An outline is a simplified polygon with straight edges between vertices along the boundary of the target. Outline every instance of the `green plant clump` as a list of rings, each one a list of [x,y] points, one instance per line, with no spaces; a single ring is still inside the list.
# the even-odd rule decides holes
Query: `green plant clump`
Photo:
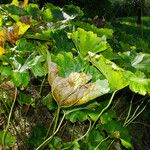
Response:
[[[127,128],[144,110],[148,103],[148,97],[150,93],[150,70],[149,66],[150,62],[150,54],[136,51],[136,47],[120,52],[113,50],[114,39],[113,38],[113,29],[105,28],[101,29],[80,20],[84,14],[80,8],[72,5],[61,8],[48,3],[41,9],[35,4],[28,4],[26,0],[22,5],[17,0],[13,0],[11,4],[1,5],[0,8],[0,99],[0,118],[4,123],[0,124],[2,130],[0,133],[0,148],[33,149],[38,150],[48,148],[52,150],[61,149],[71,149],[78,150],[82,149],[93,150],[100,150],[115,149],[116,145],[120,148],[130,149],[134,147],[132,143],[131,136]],[[132,110],[132,99],[126,115],[120,119],[121,116],[117,114],[117,106],[116,102],[120,92],[128,90],[133,95],[137,94],[142,95],[145,99],[137,107],[134,112]],[[119,41],[121,45],[125,44]],[[143,107],[143,102],[146,102]]]

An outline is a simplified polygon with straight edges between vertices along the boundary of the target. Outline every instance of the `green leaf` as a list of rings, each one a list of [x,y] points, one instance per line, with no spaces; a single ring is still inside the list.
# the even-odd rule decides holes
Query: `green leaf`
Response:
[[[120,139],[121,141],[121,143],[125,148],[130,149],[132,145],[130,144],[132,143],[128,143],[130,142],[123,140],[125,139]]]
[[[63,143],[62,149],[67,149],[65,150],[69,149],[76,150],[80,150],[80,146],[78,141],[70,141],[72,142]]]
[[[103,55],[96,55],[92,53],[91,52],[89,58],[91,63],[99,69],[101,73],[105,76],[110,84],[111,88],[114,90],[119,90],[127,86],[128,85],[128,81],[127,80],[124,76],[125,70],[124,70],[116,65],[116,64],[102,56]]]
[[[17,0],[13,0],[11,4],[14,5],[19,6],[19,1]]]
[[[114,111],[113,110],[109,110],[103,114],[100,118],[102,124],[107,124],[108,122],[108,125],[110,121],[114,118],[116,118],[116,115]]]
[[[59,7],[52,5],[54,4],[48,3],[44,6],[46,6],[46,8],[42,13],[43,19],[45,19],[47,21],[51,21],[56,22],[64,19],[64,17],[62,11]]]
[[[73,43],[72,40],[68,39],[67,34],[64,30],[57,30],[51,33],[51,38],[52,38],[54,42],[53,43],[53,51],[54,55],[56,52],[56,54],[65,52],[69,52],[72,51],[73,48],[75,48]]]
[[[91,65],[87,64],[85,68],[85,71],[84,72],[88,75],[92,75],[92,81],[94,82],[99,79],[102,80],[106,79],[104,75],[95,67]]]
[[[54,137],[49,144],[51,150],[61,149],[62,145],[62,141],[61,138],[57,137]]]
[[[1,66],[0,69],[0,73],[2,76],[7,78],[8,77],[12,74],[12,71],[10,66]]]
[[[75,150],[80,150],[80,146],[78,142],[79,141],[73,141],[72,144],[73,144],[72,149]]]
[[[44,19],[48,21],[52,21],[53,15],[52,16],[52,11],[50,9],[46,9],[43,13],[44,14],[42,14]]]
[[[103,51],[107,49],[107,43],[105,39],[104,38],[96,37],[98,36],[91,31],[88,32],[80,28],[78,28],[77,31],[70,34],[69,35],[70,37],[73,41],[79,53],[83,58],[88,55],[88,51],[89,52],[97,53]]]
[[[23,16],[28,14],[22,9],[21,8],[21,7],[14,5],[8,5],[10,4],[2,6],[3,10],[5,10],[5,12],[7,12],[8,17],[10,17],[12,16],[10,15],[20,16],[18,17]],[[9,18],[9,19],[10,19],[11,18]],[[12,19],[13,19],[14,18],[12,18]],[[8,23],[8,22],[7,21],[7,23]]]
[[[150,60],[150,54],[140,53],[138,54],[137,55],[134,59],[133,61],[132,59],[131,65],[135,68],[142,71],[146,71],[146,72],[150,73],[150,66],[149,68]]]
[[[49,93],[47,96],[42,99],[42,103],[47,106],[49,110],[55,110],[57,108],[57,104],[56,103],[53,99],[51,94]]]
[[[27,95],[23,93],[21,93],[20,92],[18,101],[20,105],[25,105],[23,104],[30,105],[32,104],[34,100],[33,99],[30,95]]]
[[[101,111],[101,109],[100,108],[96,108],[93,110],[87,110],[86,112],[91,119],[93,121],[97,121],[98,118]]]
[[[72,122],[73,123],[74,123],[79,120],[82,121],[84,121],[88,119],[88,116],[86,112],[82,111],[76,111],[74,112],[73,112],[67,115],[66,118],[68,120]]]
[[[78,56],[74,58],[72,53],[70,52],[67,53],[59,54],[56,56],[54,57],[53,55],[52,60],[53,58],[55,63],[56,62],[59,66],[59,75],[63,77],[68,77],[70,73],[75,72],[80,72],[84,70],[86,63],[85,61],[84,61]]]
[[[14,64],[18,70],[18,72],[24,72],[29,69],[31,70],[35,77],[39,76],[43,76],[47,74],[47,68],[46,64],[42,63],[44,62],[44,57],[41,57],[43,56],[37,54],[37,52],[33,52],[27,59],[26,57],[26,61],[22,64],[24,65],[19,64],[18,61],[15,61]]]
[[[47,41],[51,41],[51,36],[52,38],[51,34],[57,29],[55,28],[56,29],[53,28],[51,29],[46,30],[42,29],[43,30],[39,29],[39,31],[35,33],[36,32],[33,32],[26,34],[26,38],[38,40]]]
[[[22,86],[26,87],[29,83],[30,79],[30,77],[28,73],[29,72],[23,72],[13,71],[12,78],[14,84],[16,84],[14,85],[18,87],[22,85]]]
[[[106,150],[108,146],[106,140],[105,142],[101,142],[103,141],[105,137],[103,137],[103,136],[100,131],[101,130],[95,129],[93,129],[90,133],[86,142],[87,143],[87,147],[89,147],[86,149],[91,150],[95,149],[98,145],[100,143],[101,143],[98,148],[98,150]]]
[[[113,34],[113,30],[108,28],[98,28],[94,25],[89,24],[89,23],[78,21],[74,21],[70,23],[72,23],[72,24],[83,29],[87,31],[91,31],[97,34],[99,37],[106,36],[106,38],[111,38]]]
[[[72,117],[73,122],[76,122],[78,120],[84,121],[84,119],[87,120],[89,118],[94,121],[96,121],[98,118],[100,111],[101,113],[102,107],[98,102],[94,101],[93,102],[85,104],[82,108],[81,106],[81,110],[77,110],[75,109],[80,109],[80,107],[75,107],[74,110],[76,111],[73,111],[73,108],[70,108],[66,110],[65,111],[64,109],[65,113],[72,111],[74,112],[70,113],[70,115],[66,115],[68,116],[66,118],[70,120],[71,120]],[[78,113],[79,115],[81,112],[81,116],[79,119],[80,114],[78,117]]]
[[[149,68],[150,60],[150,54],[142,53],[138,53],[134,51],[129,51],[122,53],[118,53],[117,63],[120,65],[121,65],[126,69],[130,70],[131,71],[140,70],[138,71],[143,71],[145,73],[149,74],[150,72],[150,66]]]
[[[67,5],[63,7],[63,11],[67,13],[68,15],[76,17],[76,16],[80,16],[80,17],[84,15],[83,11],[80,9],[80,7],[73,5]]]
[[[32,68],[33,67],[39,64],[40,64],[40,62],[44,61],[42,57],[42,56],[37,55],[36,57],[36,53],[33,52],[26,60],[24,64],[19,68],[19,71],[22,72]]]
[[[41,12],[37,4],[30,4],[32,3],[29,4],[24,8],[28,14],[28,15],[32,16],[33,19],[37,19],[38,20],[41,14]]]
[[[39,62],[31,68],[31,70],[35,77],[39,76],[40,77],[44,76],[48,73],[47,72],[46,64],[43,64]]]
[[[17,40],[15,50],[19,52],[31,52],[35,49],[35,45],[34,45],[30,42],[29,42],[24,38],[20,38],[22,39]]]
[[[87,62],[83,60],[82,60],[80,56],[74,57],[73,58],[73,54],[70,52],[66,53],[61,53],[57,55],[56,56],[52,55],[52,59],[59,65],[59,75],[63,77],[68,77],[70,73],[75,72],[82,72],[84,71],[87,75],[91,76],[92,74],[92,81],[94,82],[99,79],[101,79],[101,80],[105,79],[105,78],[98,69],[91,65]]]
[[[131,143],[131,137],[127,129],[128,128],[123,127],[123,124],[120,122],[113,120],[108,123],[102,125],[102,128],[111,136],[118,139],[124,139],[126,142]]]
[[[39,146],[44,140],[46,136],[47,132],[47,129],[42,127],[34,127],[32,130],[32,132],[31,137],[27,140],[28,146],[29,144],[29,149],[32,149]]]
[[[9,147],[15,146],[14,145],[16,141],[16,137],[11,134],[12,133],[7,132],[6,134],[5,141],[5,145],[7,145]],[[5,131],[0,131],[0,145],[2,145],[2,140],[4,132]]]
[[[129,76],[128,74],[127,78],[129,82],[129,87],[133,92],[138,93],[142,95],[150,94],[150,79],[143,77],[143,73],[142,76],[138,74],[129,73]]]

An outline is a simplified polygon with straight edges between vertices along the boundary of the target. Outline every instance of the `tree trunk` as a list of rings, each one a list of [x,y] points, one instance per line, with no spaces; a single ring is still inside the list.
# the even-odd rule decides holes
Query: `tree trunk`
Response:
[[[137,25],[141,25],[142,21],[142,11],[140,7],[137,9]]]

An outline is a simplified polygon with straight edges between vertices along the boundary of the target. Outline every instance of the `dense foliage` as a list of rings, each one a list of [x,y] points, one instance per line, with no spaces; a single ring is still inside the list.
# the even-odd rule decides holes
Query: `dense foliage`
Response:
[[[90,23],[84,21],[83,17],[84,13],[78,6],[71,5],[67,5],[61,8],[50,3],[46,4],[41,10],[37,4],[19,4],[18,0],[13,0],[12,4],[1,5],[0,8],[0,94],[0,114],[5,122],[1,124],[0,139],[0,144],[2,148],[13,147],[20,149],[41,149],[45,147],[52,149],[86,149],[90,150],[97,149],[103,150],[110,149],[117,149],[117,147],[129,149],[133,147],[131,137],[126,127],[131,124],[144,110],[149,102],[150,86],[150,54],[147,53],[149,46],[139,38],[144,46],[142,47],[133,37],[128,34],[120,32],[118,28],[114,29],[108,23],[107,28],[98,28]],[[117,100],[123,90],[129,92],[132,96],[130,106],[124,113],[123,117],[117,115]],[[131,111],[132,107],[132,103],[135,94],[143,95],[135,111]]]

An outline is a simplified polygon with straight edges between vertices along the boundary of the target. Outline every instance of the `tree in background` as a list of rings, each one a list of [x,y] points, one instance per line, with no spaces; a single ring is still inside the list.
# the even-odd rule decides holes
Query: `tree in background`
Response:
[[[137,16],[137,24],[141,24],[141,16],[144,15],[150,15],[150,0],[29,0],[29,2],[33,3],[37,3],[40,7],[41,8],[47,3],[52,3],[57,6],[63,7],[65,5],[73,4],[79,6],[83,11],[86,17],[94,18],[95,16],[99,16],[101,19],[103,16],[107,19],[112,19],[114,16],[119,17]],[[12,0],[0,0],[0,4],[11,3]],[[20,0],[22,1],[24,0]]]
[[[130,2],[133,7],[135,11],[135,13],[137,17],[137,22],[136,20],[137,24],[141,25],[142,21],[142,13],[144,9],[145,5],[145,0],[126,0],[129,1],[129,4]]]

